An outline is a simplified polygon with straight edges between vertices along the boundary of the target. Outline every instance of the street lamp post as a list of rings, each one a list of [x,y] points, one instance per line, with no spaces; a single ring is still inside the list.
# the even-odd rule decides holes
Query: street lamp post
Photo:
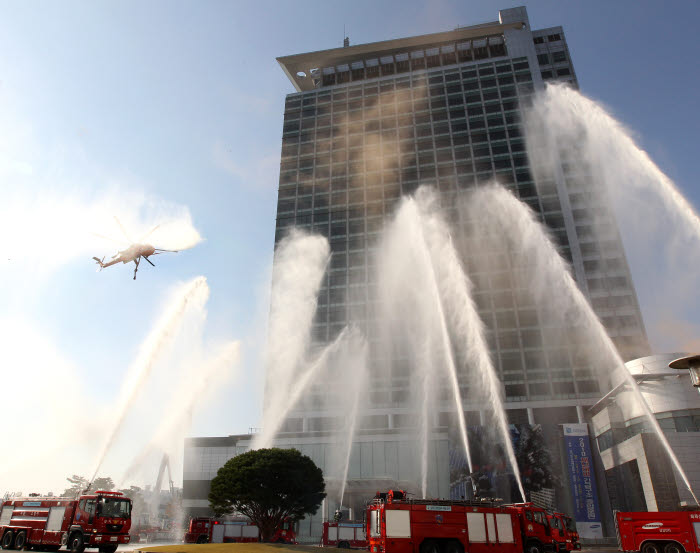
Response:
[[[692,385],[697,388],[700,394],[700,354],[695,354],[677,359],[668,364],[670,368],[680,370],[688,370],[690,374]]]

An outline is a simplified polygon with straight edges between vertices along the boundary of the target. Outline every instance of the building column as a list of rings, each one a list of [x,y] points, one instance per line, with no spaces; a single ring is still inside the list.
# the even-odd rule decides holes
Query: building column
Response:
[[[581,423],[586,423],[585,417],[583,409],[583,406],[579,405],[576,405],[576,410],[578,418],[578,422]]]

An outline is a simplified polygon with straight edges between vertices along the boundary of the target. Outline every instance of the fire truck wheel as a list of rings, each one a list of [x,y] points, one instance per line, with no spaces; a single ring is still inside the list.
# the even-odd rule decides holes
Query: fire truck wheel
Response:
[[[203,544],[208,542],[208,540],[206,536],[204,535],[200,535],[202,536],[199,536],[196,542],[198,544]]]
[[[430,540],[425,540],[420,547],[420,553],[442,553],[439,545],[436,541]]]
[[[646,542],[641,549],[642,553],[661,553],[661,550],[660,545],[654,542]]]
[[[455,540],[450,540],[447,544],[446,549],[446,553],[464,553],[464,549],[462,545],[459,541]]]
[[[348,549],[350,548],[350,544],[346,541],[343,541],[339,542],[337,547],[339,548]]]
[[[678,544],[674,542],[668,542],[664,547],[664,553],[685,553],[684,548]]]
[[[3,536],[2,539],[1,546],[2,544],[2,549],[11,549],[13,545],[14,539],[14,534],[11,530],[7,530]]]
[[[72,553],[83,553],[85,547],[83,535],[79,532],[74,532],[76,533],[72,534],[68,541],[69,549]]]
[[[25,531],[22,531],[18,532],[15,538],[14,547],[15,550],[24,550],[24,549],[26,545],[26,533]]]
[[[532,542],[528,542],[525,549],[525,553],[543,553],[542,545],[538,542],[530,541]]]

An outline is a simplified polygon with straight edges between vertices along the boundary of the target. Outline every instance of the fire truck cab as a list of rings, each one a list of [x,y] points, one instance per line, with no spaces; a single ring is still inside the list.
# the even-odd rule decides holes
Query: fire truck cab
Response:
[[[387,493],[379,493],[369,504],[367,510],[367,534],[370,553],[490,553],[497,549],[499,553],[522,553],[523,547],[519,518],[515,512],[494,503],[473,501],[458,501],[415,499],[408,499],[402,490],[391,490]]]
[[[566,543],[566,551],[581,550],[581,545],[579,535],[576,526],[575,521],[569,516],[563,513],[556,512],[552,514],[561,522]]]
[[[545,510],[535,506],[531,503],[519,503],[505,506],[507,510],[516,514],[519,519],[524,550],[528,553],[547,553],[559,551],[559,545],[553,534],[547,514]]]
[[[547,513],[547,518],[551,533],[552,540],[555,545],[558,552],[567,552],[566,543],[566,532],[561,519],[552,513]]]
[[[560,553],[564,553],[575,550],[581,549],[581,547],[573,520],[563,513],[551,513],[547,512],[547,517],[551,531],[552,540],[556,550]]]

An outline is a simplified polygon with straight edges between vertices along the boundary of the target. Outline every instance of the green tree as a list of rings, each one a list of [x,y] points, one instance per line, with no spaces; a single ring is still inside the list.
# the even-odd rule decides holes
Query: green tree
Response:
[[[73,498],[79,496],[88,487],[89,483],[87,478],[75,474],[71,477],[67,477],[68,482],[70,482],[71,486],[65,489],[61,496]],[[111,477],[102,477],[95,479],[90,487],[90,491],[102,490],[111,491],[116,487]]]
[[[88,482],[87,478],[75,474],[71,477],[67,477],[68,482],[72,485],[70,487],[66,488],[62,494],[61,493],[62,497],[68,497],[72,498],[76,497],[81,494],[83,490],[87,487]]]
[[[272,538],[277,528],[288,518],[295,521],[317,511],[326,495],[322,471],[313,462],[310,458],[293,449],[270,448],[250,451],[230,459],[219,471],[211,483],[211,490],[209,496],[210,506],[217,516],[235,512],[246,516],[259,527],[261,541],[267,542]]]
[[[114,491],[115,485],[111,477],[101,477],[95,479],[90,487],[90,491],[102,490],[109,491]]]

